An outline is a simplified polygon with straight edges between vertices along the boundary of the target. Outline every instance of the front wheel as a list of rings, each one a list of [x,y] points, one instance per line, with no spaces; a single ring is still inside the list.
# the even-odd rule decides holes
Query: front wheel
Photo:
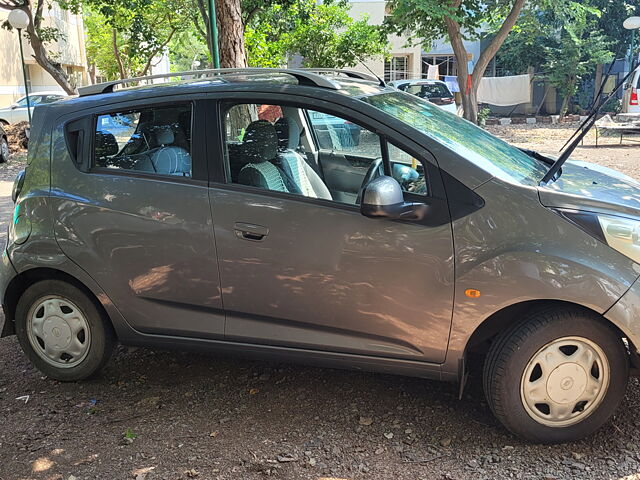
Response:
[[[620,336],[594,313],[579,309],[557,307],[533,313],[520,324],[498,336],[494,342],[485,361],[484,376],[485,393],[489,404],[496,417],[512,432],[529,440],[542,443],[556,443],[576,440],[594,432],[610,419],[624,396],[628,380],[628,354]]]
[[[41,371],[51,378],[62,381],[77,381],[87,378],[99,370],[109,360],[114,344],[115,336],[110,325],[92,299],[81,290],[70,284],[57,280],[45,280],[30,286],[19,299],[16,310],[16,334],[23,350],[32,363]]]

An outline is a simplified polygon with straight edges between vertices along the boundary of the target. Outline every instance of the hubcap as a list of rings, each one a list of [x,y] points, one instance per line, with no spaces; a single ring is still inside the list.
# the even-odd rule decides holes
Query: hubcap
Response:
[[[83,360],[88,353],[91,339],[89,325],[83,313],[75,304],[68,300],[57,296],[48,296],[36,301],[29,311],[27,329],[29,341],[35,352],[44,360],[51,365],[64,368],[74,366]]]
[[[609,385],[610,371],[608,360],[600,347],[590,340],[582,337],[564,337],[550,342],[535,353],[526,366],[521,382],[521,399],[527,413],[537,422],[550,427],[564,427],[578,423],[594,412],[604,398]]]

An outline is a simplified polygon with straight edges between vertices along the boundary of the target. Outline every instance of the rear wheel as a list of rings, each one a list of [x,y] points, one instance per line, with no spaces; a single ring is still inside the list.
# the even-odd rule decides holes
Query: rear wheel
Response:
[[[558,307],[535,312],[517,326],[501,334],[494,342],[486,359],[484,373],[485,392],[489,405],[498,419],[512,432],[530,440],[543,443],[555,443],[575,440],[591,434],[610,419],[624,396],[628,379],[628,355],[620,336],[594,313],[578,309]]]
[[[75,381],[84,379],[98,371],[107,361],[111,354],[115,339],[111,327],[92,300],[82,291],[76,287],[58,280],[45,280],[37,283],[28,288],[21,297],[16,308],[16,333],[24,351],[33,364],[49,377],[63,381]]]

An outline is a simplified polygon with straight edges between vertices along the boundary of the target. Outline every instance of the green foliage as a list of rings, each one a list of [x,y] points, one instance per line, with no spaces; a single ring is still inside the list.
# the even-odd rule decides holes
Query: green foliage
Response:
[[[385,24],[388,31],[400,34],[409,34],[412,43],[419,43],[429,50],[433,41],[447,37],[448,33],[446,26],[445,19],[450,18],[458,22],[463,33],[462,38],[469,40],[474,40],[482,37],[488,26],[497,29],[502,23],[511,10],[513,2],[502,0],[462,0],[456,9],[450,0],[391,0],[387,4],[393,13],[386,19]]]
[[[270,7],[252,15],[250,23],[245,27],[245,39],[250,66],[275,67],[284,65],[288,55],[297,54],[303,57],[305,66],[312,67],[342,68],[355,65],[367,58],[384,55],[387,51],[386,33],[378,26],[369,25],[368,19],[354,20],[350,17],[348,3],[327,1],[319,4],[313,0],[301,0],[293,1],[285,0],[286,4],[274,3]]]
[[[171,40],[168,51],[171,70],[173,72],[187,71],[194,69],[202,69],[208,66],[209,62],[209,51],[205,41],[202,38],[192,27],[190,29],[177,33]]]
[[[478,124],[482,126],[486,124],[486,121],[489,116],[491,112],[491,108],[485,107],[478,110]]]
[[[618,54],[618,58],[622,58],[625,54],[629,46],[631,32],[623,27],[623,21],[630,16],[636,15],[640,15],[640,0],[588,0],[588,3],[599,10],[602,14],[597,20],[597,29],[601,31],[609,39],[611,51]]]
[[[306,21],[300,22],[292,37],[289,47],[290,52],[300,54],[304,59],[305,66],[312,67],[342,68],[355,65],[367,58],[384,55],[387,51],[387,38],[382,29],[368,24],[368,19],[353,20],[349,15],[347,9],[340,6],[326,3],[317,5]]]
[[[154,58],[162,54],[175,34],[187,29],[190,25],[181,18],[186,15],[187,3],[182,0],[68,0],[71,5],[82,6],[87,20],[87,47],[90,58],[94,60],[97,67],[109,78],[120,76],[137,76],[146,74],[151,66]]]
[[[585,2],[579,2],[571,0],[556,0],[543,3],[543,8],[537,9],[530,8],[521,15],[521,20],[503,46],[497,60],[500,65],[513,73],[524,73],[530,65],[538,71],[544,72],[551,84],[556,87],[560,95],[568,99],[576,93],[576,87],[584,76],[592,72],[598,64],[613,61],[613,55],[610,48],[611,42],[598,26],[602,15],[601,11]],[[561,114],[565,113],[568,102],[564,103]]]

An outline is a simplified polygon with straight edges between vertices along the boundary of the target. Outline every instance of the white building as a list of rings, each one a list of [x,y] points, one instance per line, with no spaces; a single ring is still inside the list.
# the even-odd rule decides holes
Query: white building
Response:
[[[378,75],[389,81],[407,78],[416,78],[427,77],[427,63],[439,65],[439,72],[441,76],[457,74],[455,56],[452,48],[448,41],[444,39],[434,42],[430,49],[426,50],[421,45],[411,46],[408,36],[389,36],[391,48],[391,59],[386,61],[381,58],[377,59],[370,59],[365,63]],[[350,0],[350,16],[357,20],[367,16],[371,25],[381,25],[389,11],[385,0]],[[465,45],[469,54],[469,61],[476,61],[481,51],[481,41],[464,41]],[[366,67],[356,66],[357,70],[366,71]]]
[[[88,81],[83,19],[81,15],[75,15],[68,11],[60,8],[57,3],[53,3],[51,9],[44,8],[44,26],[56,27],[62,34],[59,40],[48,44],[50,50],[61,64],[74,85],[84,85]],[[9,105],[25,94],[23,75],[17,32],[0,29],[0,108]],[[27,81],[30,91],[64,91],[48,73],[38,65],[33,57],[33,52],[25,35],[23,35],[23,42],[25,58],[27,69]],[[9,11],[0,9],[0,24],[7,20]]]

